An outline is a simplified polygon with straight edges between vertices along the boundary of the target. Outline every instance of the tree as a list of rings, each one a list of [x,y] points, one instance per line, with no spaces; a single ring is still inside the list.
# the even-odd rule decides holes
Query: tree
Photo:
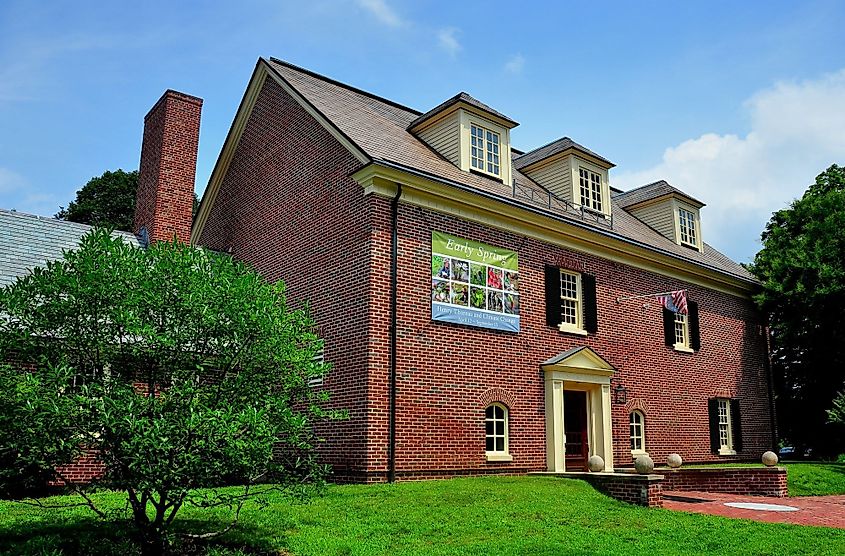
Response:
[[[801,198],[792,202],[789,207],[774,213],[762,235],[763,248],[756,256],[750,270],[763,282],[763,291],[756,298],[760,307],[769,314],[772,343],[773,368],[780,431],[790,442],[814,448],[818,454],[832,455],[845,448],[841,435],[833,435],[825,410],[831,407],[835,393],[841,386],[845,377],[845,168],[833,165],[818,176]]]
[[[326,470],[316,462],[311,422],[330,415],[319,409],[324,398],[307,385],[310,379],[323,375],[327,367],[315,357],[322,346],[306,311],[287,308],[282,284],[270,285],[245,265],[226,256],[177,243],[157,243],[145,250],[130,245],[102,229],[94,229],[81,240],[80,248],[0,290],[0,361],[15,362],[0,371],[0,456],[15,463],[4,475],[16,481],[22,469],[38,468],[72,489],[99,517],[108,517],[87,493],[93,488],[102,487],[126,491],[131,516],[146,554],[162,553],[171,535],[167,532],[182,505],[232,508],[234,525],[243,502],[271,489],[302,493],[321,482]],[[73,482],[62,469],[84,454],[95,454],[105,467],[103,476],[89,485]],[[223,482],[244,485],[235,492],[214,488]]]
[[[137,170],[129,172],[119,169],[113,172],[108,170],[100,176],[91,178],[76,194],[76,199],[69,204],[67,208],[61,207],[55,217],[64,220],[132,232],[139,172]]]
[[[827,410],[828,420],[831,424],[845,425],[845,391],[840,391],[834,399],[833,402],[832,408]]]

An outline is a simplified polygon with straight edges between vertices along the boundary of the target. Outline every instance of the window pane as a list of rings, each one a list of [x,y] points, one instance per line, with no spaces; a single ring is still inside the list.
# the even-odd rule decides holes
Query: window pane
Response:
[[[486,442],[486,451],[493,451],[494,449],[494,441],[493,437],[487,437]]]
[[[493,418],[495,406],[488,406],[485,411],[485,417],[489,419]]]
[[[496,450],[497,451],[503,452],[504,450],[504,438],[499,438],[498,436],[495,440]]]
[[[496,431],[495,432],[497,436],[503,436],[504,434],[504,421],[496,421],[495,424]]]
[[[498,406],[493,406],[495,411],[495,417],[498,419],[504,419],[504,410],[502,407]]]
[[[492,435],[494,431],[494,422],[490,420],[489,420],[485,422],[486,426],[486,434],[488,435]]]

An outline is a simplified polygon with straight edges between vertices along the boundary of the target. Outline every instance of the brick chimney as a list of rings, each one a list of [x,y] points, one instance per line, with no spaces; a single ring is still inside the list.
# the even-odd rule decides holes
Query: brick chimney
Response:
[[[144,130],[134,222],[134,233],[146,236],[149,242],[171,240],[175,235],[181,242],[189,242],[191,233],[193,200],[202,99],[168,89],[145,117]]]

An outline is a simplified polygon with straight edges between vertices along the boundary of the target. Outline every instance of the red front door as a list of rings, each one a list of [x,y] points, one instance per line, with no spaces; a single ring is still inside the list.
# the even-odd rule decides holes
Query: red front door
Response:
[[[566,471],[586,471],[589,452],[587,429],[587,415],[586,392],[580,391],[570,391],[564,390],[564,432],[566,437],[565,448],[565,465]]]

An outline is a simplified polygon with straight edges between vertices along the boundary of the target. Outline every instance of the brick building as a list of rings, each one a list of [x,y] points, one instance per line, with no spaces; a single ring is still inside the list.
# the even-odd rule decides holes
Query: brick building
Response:
[[[322,386],[332,392],[333,405],[349,410],[349,419],[324,431],[326,457],[339,477],[358,480],[583,469],[588,455],[601,454],[608,470],[631,465],[637,454],[646,453],[659,462],[675,451],[691,462],[755,459],[774,442],[765,325],[749,299],[758,284],[743,268],[703,242],[707,223],[700,218],[701,202],[662,181],[624,192],[609,187],[610,160],[566,138],[527,152],[510,145],[510,131],[518,123],[463,92],[424,113],[275,59],[260,59],[257,64],[209,183],[192,231],[192,241],[249,262],[270,280],[285,280],[291,301],[308,303],[326,341],[325,358],[334,365]],[[685,289],[690,308],[687,315],[666,311],[655,298],[622,298]]]
[[[638,454],[647,453],[658,463],[676,451],[688,462],[751,460],[774,445],[765,324],[749,299],[758,284],[742,267],[707,245],[703,203],[662,181],[624,192],[609,187],[610,160],[566,138],[526,152],[509,143],[516,122],[463,92],[424,113],[275,59],[260,59],[255,68],[191,228],[191,201],[201,100],[169,91],[146,118],[135,231],[143,242],[177,236],[246,261],[270,280],[284,280],[290,302],[308,304],[326,342],[324,356],[334,367],[318,387],[330,390],[334,407],[347,409],[350,418],[323,430],[325,458],[340,479],[364,481],[474,474],[583,469],[588,455],[601,455],[607,470],[631,465]],[[665,311],[652,293],[685,291],[688,314]]]

